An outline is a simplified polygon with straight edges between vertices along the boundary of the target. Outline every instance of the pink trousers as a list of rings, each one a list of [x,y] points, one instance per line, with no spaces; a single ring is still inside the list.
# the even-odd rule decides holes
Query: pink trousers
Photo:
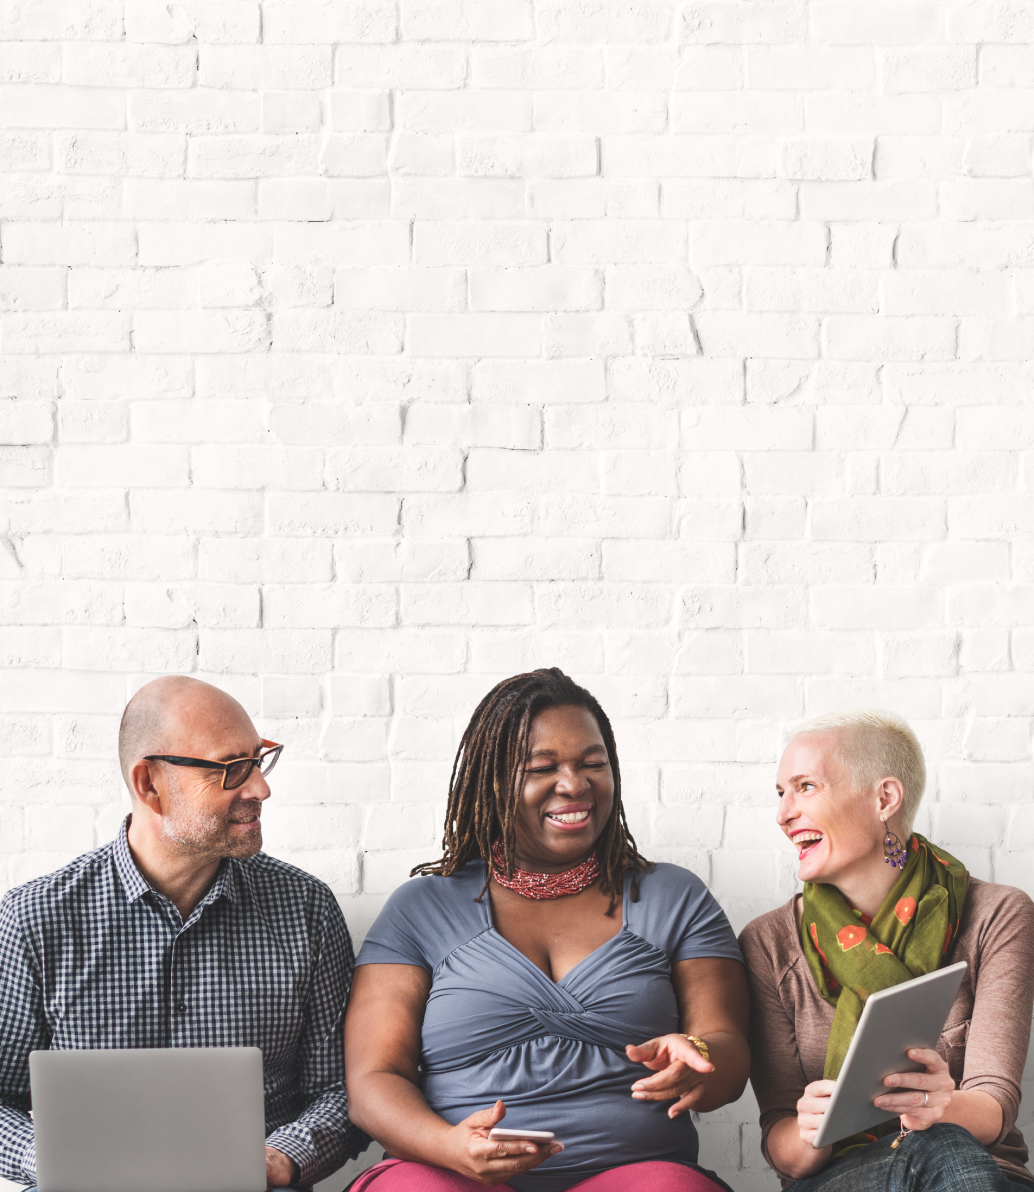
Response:
[[[649,1161],[618,1167],[591,1177],[572,1186],[567,1192],[718,1192],[718,1186],[698,1172],[675,1163]],[[453,1172],[415,1162],[387,1159],[371,1168],[352,1184],[350,1192],[436,1192],[477,1192],[487,1186]],[[510,1184],[496,1185],[496,1188],[510,1189]]]

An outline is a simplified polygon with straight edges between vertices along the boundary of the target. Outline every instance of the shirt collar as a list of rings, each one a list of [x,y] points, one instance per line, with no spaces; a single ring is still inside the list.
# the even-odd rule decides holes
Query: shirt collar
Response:
[[[152,889],[135,864],[128,842],[128,830],[132,815],[127,815],[113,844],[114,862],[128,903],[134,902]],[[238,895],[234,861],[224,857],[212,886],[195,910],[213,903],[223,896],[236,902]]]

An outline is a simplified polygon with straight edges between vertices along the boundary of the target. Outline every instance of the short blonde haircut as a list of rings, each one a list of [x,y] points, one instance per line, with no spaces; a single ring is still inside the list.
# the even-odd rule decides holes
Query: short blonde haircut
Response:
[[[885,778],[895,777],[903,784],[903,828],[909,835],[926,786],[926,767],[921,747],[915,734],[907,722],[895,713],[880,709],[849,709],[819,716],[796,726],[792,731],[790,741],[804,734],[843,730],[836,752],[838,759],[848,768],[856,782],[863,787],[872,787]]]

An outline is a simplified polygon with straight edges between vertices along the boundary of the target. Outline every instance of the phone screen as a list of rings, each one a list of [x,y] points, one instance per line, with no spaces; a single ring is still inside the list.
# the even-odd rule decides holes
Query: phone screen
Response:
[[[543,1142],[552,1141],[555,1136],[553,1132],[518,1129],[510,1129],[495,1127],[489,1133],[489,1140],[526,1140],[534,1142]]]

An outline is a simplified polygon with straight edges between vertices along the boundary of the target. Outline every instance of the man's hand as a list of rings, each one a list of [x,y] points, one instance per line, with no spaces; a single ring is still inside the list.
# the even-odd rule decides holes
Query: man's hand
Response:
[[[703,1056],[693,1043],[683,1035],[671,1034],[650,1040],[641,1045],[628,1045],[625,1052],[633,1062],[641,1063],[658,1074],[636,1081],[632,1086],[634,1100],[675,1100],[676,1104],[669,1108],[668,1116],[672,1119],[694,1108],[706,1091],[706,1076],[715,1071],[715,1066]]]
[[[269,1146],[265,1146],[267,1184],[268,1188],[277,1188],[290,1186],[295,1176],[296,1169],[293,1160],[281,1152]]]

